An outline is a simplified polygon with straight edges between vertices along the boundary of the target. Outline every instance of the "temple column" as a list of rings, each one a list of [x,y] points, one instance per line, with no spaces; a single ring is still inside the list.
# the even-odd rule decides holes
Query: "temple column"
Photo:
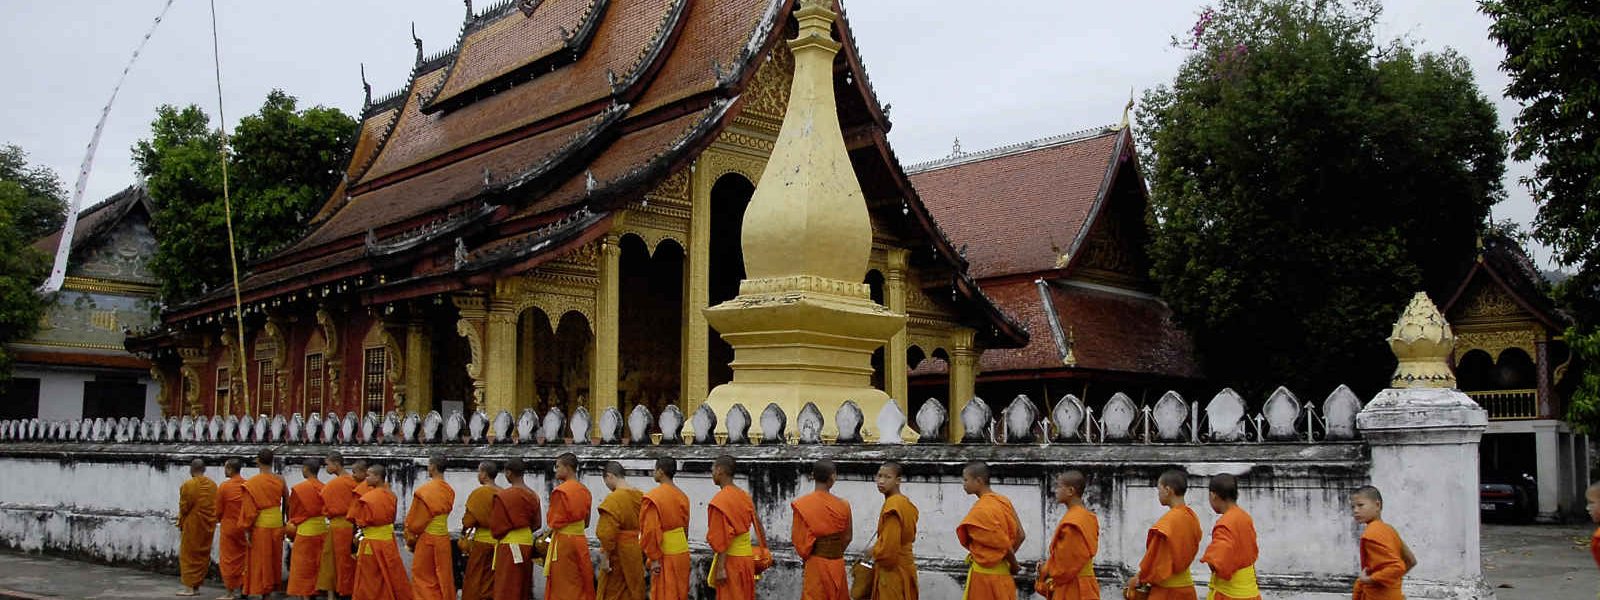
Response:
[[[424,414],[432,409],[431,356],[431,337],[426,323],[416,320],[406,322],[405,376],[406,400],[403,409],[415,414]]]
[[[536,388],[537,366],[537,320],[531,317],[525,319],[518,316],[519,339],[517,360],[516,387],[514,405],[516,413],[525,408],[534,408],[538,401]]]
[[[484,378],[484,363],[487,358],[483,344],[488,314],[485,297],[480,294],[463,294],[452,297],[453,303],[457,306],[460,317],[457,323],[457,333],[468,341],[469,361],[465,366],[468,375],[472,380],[472,396],[467,402],[464,412],[470,415],[474,410],[486,410],[486,382]]]
[[[950,443],[959,443],[965,433],[960,414],[975,394],[975,381],[979,353],[971,347],[975,333],[971,330],[963,330],[955,336],[953,347],[949,354],[950,358],[948,372],[950,411],[947,418],[949,438]]]
[[[911,415],[907,367],[908,333],[906,328],[902,328],[890,338],[885,348],[884,361],[886,392],[891,399],[903,403],[904,414]],[[908,262],[909,250],[892,248],[887,251],[887,270],[885,274],[884,296],[890,311],[897,314],[907,314],[907,295],[905,275]]]
[[[684,271],[681,367],[679,409],[690,415],[709,394],[709,326],[703,312],[709,305],[711,193],[712,182],[704,180],[709,177],[705,169],[700,169],[691,180],[691,198],[689,246],[686,250],[686,267]]]
[[[489,305],[486,335],[487,339],[486,358],[486,414],[492,418],[501,411],[513,412],[515,408],[516,376],[518,331],[514,307],[509,300],[495,299]]]
[[[1540,340],[1535,342],[1535,354],[1534,358],[1536,375],[1536,413],[1540,419],[1555,419],[1560,417],[1556,413],[1552,391],[1551,369],[1548,360],[1548,340]]]
[[[606,408],[617,406],[618,372],[619,320],[620,247],[617,236],[608,234],[602,243],[598,268],[598,287],[596,291],[595,330],[595,350],[591,366],[590,404],[589,409],[591,416],[596,422]]]

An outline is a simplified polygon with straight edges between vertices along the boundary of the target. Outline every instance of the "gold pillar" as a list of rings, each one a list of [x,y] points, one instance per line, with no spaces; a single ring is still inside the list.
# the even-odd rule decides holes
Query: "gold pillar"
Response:
[[[891,337],[885,348],[884,361],[886,392],[891,399],[901,402],[906,415],[911,415],[911,401],[909,396],[908,369],[906,363],[909,343],[907,330],[903,327]],[[890,311],[897,314],[907,314],[907,295],[905,275],[908,263],[909,250],[892,248],[887,251],[884,296]]]
[[[689,246],[686,250],[686,267],[684,271],[681,367],[679,407],[686,414],[691,414],[707,397],[709,385],[709,327],[703,312],[709,305],[711,196],[710,190],[715,182],[710,180],[715,175],[702,167],[691,179],[691,203],[689,231]]]
[[[536,359],[537,321],[532,314],[527,314],[526,318],[518,317],[518,329],[520,333],[518,348],[516,385],[514,413],[526,408],[533,408],[537,402],[536,389],[537,364]]]
[[[484,364],[487,358],[485,354],[484,339],[488,312],[484,296],[480,294],[462,294],[451,298],[459,311],[460,318],[457,323],[457,333],[468,341],[469,361],[465,366],[468,375],[472,380],[473,391],[464,412],[470,414],[473,410],[486,409],[486,382],[484,378]]]
[[[598,423],[598,418],[607,407],[617,406],[618,370],[620,254],[619,237],[609,233],[602,244],[598,269],[598,287],[596,291],[594,354],[591,363],[590,401],[589,410],[592,418]]]
[[[509,412],[515,411],[517,340],[517,321],[513,306],[509,300],[495,299],[490,303],[487,317],[486,382],[486,414],[492,418],[502,410]]]
[[[953,336],[948,372],[950,409],[947,421],[950,442],[955,443],[960,441],[965,432],[961,417],[961,412],[975,395],[975,379],[977,371],[979,353],[973,349],[974,332],[966,328]]]
[[[409,412],[422,415],[432,409],[431,358],[431,335],[425,322],[413,320],[406,323],[405,377],[407,394],[404,409]]]

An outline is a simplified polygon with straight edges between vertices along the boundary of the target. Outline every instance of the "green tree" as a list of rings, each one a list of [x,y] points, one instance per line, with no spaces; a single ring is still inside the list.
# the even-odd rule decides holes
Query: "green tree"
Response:
[[[1558,263],[1576,269],[1576,274],[1557,288],[1557,299],[1576,320],[1565,336],[1575,358],[1569,419],[1586,432],[1600,431],[1600,233],[1600,114],[1600,15],[1593,3],[1570,0],[1500,0],[1480,2],[1480,9],[1494,20],[1489,35],[1507,51],[1501,67],[1512,79],[1505,93],[1522,104],[1512,138],[1514,159],[1537,161],[1534,174],[1520,182],[1529,188],[1538,207],[1532,235],[1553,249]]]
[[[0,179],[0,384],[10,379],[12,357],[2,344],[28,337],[34,333],[45,307],[44,301],[36,290],[48,274],[49,258],[45,253],[32,247],[33,236],[27,235],[37,223],[19,222],[19,216],[25,219],[38,219],[38,197],[21,183],[7,179]]]
[[[256,113],[244,117],[229,140],[229,195],[233,207],[235,240],[241,261],[261,256],[300,235],[305,220],[338,184],[346,158],[358,129],[355,120],[336,109],[319,106],[300,110],[295,98],[275,89]],[[229,256],[219,151],[222,137],[199,106],[159,107],[150,138],[138,142],[133,149],[134,161],[156,206],[155,223],[160,232],[152,269],[162,281],[162,293],[169,303],[186,301],[211,289],[232,284]]]
[[[63,225],[67,211],[66,190],[55,172],[43,166],[30,166],[27,162],[27,154],[17,145],[0,146],[0,181],[12,182],[20,187],[23,194],[21,202],[12,208],[15,225],[19,234],[29,241],[51,234]]]
[[[1505,135],[1497,130],[1495,110],[1476,88],[1468,63],[1452,51],[1425,53],[1399,41],[1376,43],[1372,29],[1381,14],[1377,1],[1225,0],[1204,12],[1190,34],[1173,42],[1190,51],[1172,83],[1145,92],[1140,116],[1141,150],[1150,185],[1153,274],[1180,322],[1191,332],[1213,380],[1260,396],[1276,385],[1287,385],[1305,394],[1323,394],[1341,382],[1367,394],[1386,384],[1395,363],[1383,340],[1411,294],[1422,288],[1439,300],[1469,264],[1490,207],[1501,198]]]

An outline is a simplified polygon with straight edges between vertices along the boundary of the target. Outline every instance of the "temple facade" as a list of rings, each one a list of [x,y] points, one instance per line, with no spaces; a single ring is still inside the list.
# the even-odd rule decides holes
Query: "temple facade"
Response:
[[[550,0],[534,5],[505,1],[466,15],[456,44],[430,57],[420,50],[406,87],[364,103],[361,132],[343,180],[297,240],[246,267],[239,289],[244,308],[242,336],[231,287],[164,310],[159,326],[130,337],[127,347],[150,359],[165,382],[159,400],[169,415],[508,411],[584,408],[597,418],[608,408],[693,411],[719,385],[733,381],[734,349],[708,324],[705,309],[737,298],[746,275],[740,246],[745,213],[787,113],[796,60],[783,40],[796,36],[795,3],[787,0]],[[939,228],[888,144],[889,117],[873,93],[843,14],[830,28],[841,44],[830,75],[848,166],[860,184],[870,222],[870,255],[859,279],[873,302],[906,319],[872,355],[870,383],[910,411],[908,352],[913,341],[946,350],[952,368],[944,398],[972,398],[980,356],[988,349],[1023,347],[1029,335],[981,292],[962,255]]]

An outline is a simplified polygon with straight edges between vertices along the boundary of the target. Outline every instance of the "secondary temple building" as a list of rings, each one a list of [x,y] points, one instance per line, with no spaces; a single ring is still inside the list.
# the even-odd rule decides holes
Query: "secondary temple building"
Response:
[[[980,356],[988,349],[1025,347],[1030,336],[981,291],[964,256],[939,227],[887,142],[889,117],[875,96],[843,15],[831,24],[804,18],[802,9],[785,0],[548,0],[537,4],[502,2],[466,17],[458,41],[445,52],[418,58],[403,90],[364,103],[361,132],[343,180],[296,241],[249,266],[240,286],[245,332],[238,333],[231,287],[165,310],[160,327],[129,339],[129,347],[150,358],[167,382],[160,401],[169,414],[262,414],[374,412],[573,410],[695,408],[743,367],[754,382],[766,371],[827,373],[816,378],[871,384],[907,408],[912,343],[941,349],[950,362],[943,398],[972,398]],[[831,87],[846,166],[864,197],[861,272],[852,281],[785,272],[781,253],[754,263],[746,258],[751,238],[790,244],[797,264],[824,253],[811,238],[746,230],[745,213],[780,138],[802,49],[784,44],[808,24],[827,33],[837,50],[816,69],[817,89]],[[905,325],[883,330],[876,353],[854,340],[833,355],[771,357],[755,351],[735,361],[733,347],[708,322],[706,309],[783,285],[840,298],[858,294]],[[842,340],[851,336],[813,331],[813,340]],[[833,218],[825,210],[803,220]]]

